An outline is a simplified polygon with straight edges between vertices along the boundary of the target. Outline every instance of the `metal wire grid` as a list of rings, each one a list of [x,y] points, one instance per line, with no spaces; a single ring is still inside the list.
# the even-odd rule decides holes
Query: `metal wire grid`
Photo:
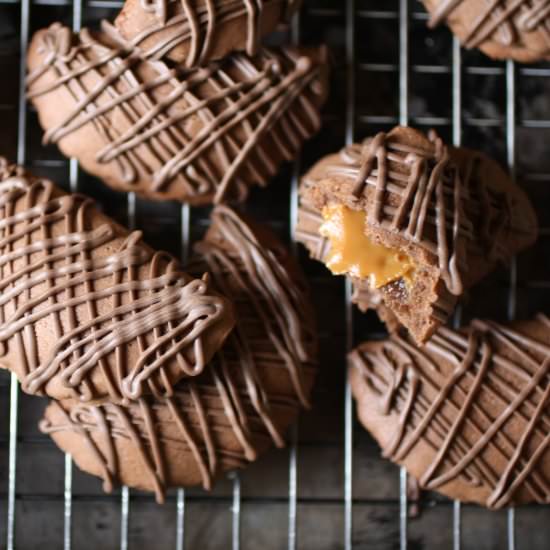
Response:
[[[500,66],[462,67],[462,52],[457,39],[453,40],[452,65],[411,65],[409,39],[411,17],[425,19],[425,14],[412,10],[410,0],[396,0],[394,9],[371,9],[368,1],[350,0],[343,2],[332,0],[310,11],[317,18],[345,17],[345,82],[346,96],[345,119],[345,143],[352,143],[356,138],[358,122],[371,126],[414,123],[425,126],[451,126],[453,143],[460,146],[464,122],[472,126],[487,127],[505,125],[507,162],[511,171],[515,173],[516,157],[516,129],[518,124],[524,128],[550,128],[550,120],[516,119],[516,71],[523,76],[550,77],[550,67],[523,67],[518,71],[512,61]],[[505,120],[490,117],[466,118],[463,113],[462,80],[464,73],[476,75],[504,75],[506,82],[506,107]],[[359,18],[378,20],[396,20],[398,24],[399,53],[397,63],[360,63],[356,58],[356,26]],[[398,76],[399,104],[397,116],[364,115],[356,112],[356,70],[367,71],[373,74],[394,73]],[[410,78],[417,74],[450,74],[452,78],[452,117],[417,116],[411,119],[409,102]],[[349,550],[354,547],[353,505],[354,473],[353,465],[354,435],[354,417],[350,388],[346,381],[344,392],[344,463],[342,510],[344,517],[342,549]],[[13,374],[10,381],[9,451],[6,545],[8,550],[15,548],[17,442],[18,436],[19,389],[17,380]],[[288,550],[298,548],[298,427],[291,430],[288,469]],[[72,548],[73,498],[73,469],[70,457],[65,456],[63,545],[65,550]],[[25,165],[27,137],[27,108],[24,97],[25,68],[21,63],[19,77],[17,162]],[[232,520],[230,548],[237,550],[241,547],[241,487],[239,473],[234,473],[232,480],[231,516]],[[399,475],[399,543],[401,550],[408,548],[408,508],[406,471],[400,470]],[[173,503],[176,509],[175,545],[177,550],[185,549],[186,493],[180,488]],[[125,550],[129,547],[129,523],[131,516],[131,492],[123,487],[120,498],[120,549]],[[21,13],[20,44],[21,60],[25,57],[29,34],[31,0],[0,0],[0,4],[19,4]],[[75,31],[80,28],[84,9],[120,7],[121,1],[90,0],[84,7],[81,0],[73,0],[72,5],[72,25]],[[517,265],[514,261],[510,267],[507,297],[509,319],[514,318],[517,301]],[[457,550],[462,546],[462,510],[459,502],[454,502],[452,509],[452,547]],[[181,211],[181,255],[184,261],[188,254],[192,213],[185,205]],[[354,344],[354,314],[350,299],[350,290],[347,286],[345,308],[347,348]],[[291,230],[294,222],[297,205],[297,185],[301,162],[297,161],[292,171],[292,183],[289,197]],[[515,513],[510,509],[507,518],[508,550],[515,549]],[[75,192],[79,187],[79,172],[77,162],[73,159],[69,163],[70,187]],[[136,199],[130,193],[127,204],[128,224],[135,227]],[[31,6],[71,6],[70,0],[34,0]],[[292,25],[291,40],[299,43],[299,23],[296,19]],[[544,181],[550,179],[546,174],[534,173],[526,176],[530,181]],[[532,282],[534,286],[545,286],[544,282]]]

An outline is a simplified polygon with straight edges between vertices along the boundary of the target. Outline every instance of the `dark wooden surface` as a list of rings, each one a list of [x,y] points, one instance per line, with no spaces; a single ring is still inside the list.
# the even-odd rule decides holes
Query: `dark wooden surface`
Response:
[[[317,306],[322,360],[313,409],[299,419],[297,548],[330,550],[344,548],[344,362],[346,333],[343,282],[306,258],[301,249],[299,253],[311,282]],[[331,98],[326,110],[323,132],[306,146],[301,165],[302,172],[319,156],[342,147],[345,139],[346,70],[355,70],[355,135],[358,139],[398,122],[398,0],[356,0],[355,24],[356,67],[347,67],[345,55],[346,23],[343,0],[306,0],[300,21],[300,40],[305,43],[327,42],[331,48],[333,66]],[[16,548],[24,549],[63,547],[63,521],[64,457],[36,427],[45,401],[21,394],[19,404],[16,527]],[[355,549],[399,549],[399,469],[380,458],[377,446],[355,421],[353,460],[353,540]],[[411,0],[410,45],[411,68],[410,112],[414,125],[427,129],[435,124],[446,140],[452,138],[451,82],[451,34],[444,28],[428,32],[420,3]],[[270,453],[241,474],[241,549],[270,550],[287,548],[289,451],[283,450]],[[550,78],[517,69],[517,172],[536,202],[543,227],[547,227],[550,192]],[[493,62],[475,51],[463,54],[463,142],[481,148],[506,163],[505,117],[506,90],[504,64]],[[73,482],[73,549],[118,549],[120,537],[120,491],[104,496],[99,481],[75,470]],[[230,548],[232,519],[232,481],[226,478],[209,494],[195,488],[186,492],[185,548],[193,550],[224,550]],[[19,3],[5,5],[0,3],[0,115],[0,154],[16,159],[17,122]],[[151,497],[131,490],[129,542],[130,549],[174,548],[176,532],[176,506],[174,493],[164,507],[157,506]],[[550,310],[550,290],[540,287],[550,272],[547,229],[536,247],[518,259],[518,317],[527,317],[539,309]],[[421,516],[409,520],[409,549],[452,549],[452,502],[431,494],[422,496]],[[152,245],[169,249],[177,255],[181,249],[179,205],[137,202],[136,223]],[[497,550],[507,547],[506,512],[493,513],[474,506],[463,506],[462,548]],[[254,191],[246,209],[288,239],[291,167],[286,166],[268,189]],[[509,273],[504,267],[472,292],[464,306],[464,320],[479,314],[506,318],[509,293]],[[69,164],[54,147],[42,147],[35,112],[28,110],[27,165],[37,173],[50,176],[68,189]],[[529,507],[516,511],[517,548],[532,550],[550,548],[550,515],[547,507]],[[4,544],[6,531],[9,412],[9,376],[0,372],[0,548]],[[99,199],[105,210],[123,223],[127,220],[127,197],[113,192],[83,172],[79,178],[79,190]],[[31,4],[32,31],[59,19],[70,25],[73,7]],[[380,332],[381,326],[373,315],[354,314],[354,338],[356,342]],[[83,23],[93,27],[101,17],[113,17],[117,10],[100,8],[84,3]],[[206,226],[208,208],[192,211],[192,240],[199,238]],[[527,127],[532,120],[547,121],[546,128]],[[477,74],[488,68],[492,74]]]

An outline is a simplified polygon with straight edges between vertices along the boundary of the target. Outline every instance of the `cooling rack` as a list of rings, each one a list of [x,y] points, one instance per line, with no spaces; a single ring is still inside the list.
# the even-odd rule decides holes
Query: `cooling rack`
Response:
[[[502,319],[525,318],[540,309],[550,311],[549,207],[550,159],[545,143],[550,143],[550,66],[545,64],[526,66],[491,61],[478,52],[465,52],[445,28],[429,31],[421,3],[410,0],[306,0],[301,14],[272,40],[307,44],[326,42],[332,51],[332,89],[321,133],[306,146],[300,159],[293,166],[286,166],[267,189],[254,191],[245,209],[274,228],[293,247],[309,277],[317,309],[322,359],[312,412],[304,413],[289,435],[289,448],[271,453],[246,470],[225,477],[210,494],[197,489],[171,491],[164,507],[157,506],[151,496],[124,488],[105,496],[99,481],[79,472],[36,427],[45,401],[22,394],[14,377],[0,373],[0,539],[6,548],[125,549],[169,548],[198,550],[294,549],[405,549],[409,548],[546,549],[550,546],[549,508],[532,506],[495,513],[426,493],[419,497],[404,472],[380,458],[376,445],[357,423],[345,377],[344,351],[363,339],[381,336],[383,329],[373,314],[360,315],[350,307],[350,290],[341,279],[327,275],[323,267],[308,260],[291,239],[297,204],[298,175],[320,156],[370,134],[402,124],[435,129],[449,142],[482,148],[515,172],[535,202],[542,228],[539,244],[475,288],[454,319],[456,324],[481,315]],[[208,225],[208,210],[145,202],[131,195],[115,194],[61,156],[54,147],[42,147],[36,114],[24,101],[24,58],[29,37],[36,30],[58,19],[78,30],[82,25],[96,27],[101,18],[113,18],[122,2],[103,0],[0,0],[0,113],[2,117],[0,152],[73,190],[98,198],[106,212],[131,227],[142,229],[148,242],[184,257]]]

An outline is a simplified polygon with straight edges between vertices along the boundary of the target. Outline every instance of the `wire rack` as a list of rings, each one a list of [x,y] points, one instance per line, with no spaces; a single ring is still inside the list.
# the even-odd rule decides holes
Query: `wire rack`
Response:
[[[168,548],[200,550],[217,549],[405,549],[409,548],[546,549],[550,546],[550,528],[547,507],[528,507],[496,513],[450,501],[429,492],[419,498],[408,489],[407,473],[382,460],[375,444],[355,421],[343,357],[352,344],[383,331],[374,314],[359,315],[351,308],[349,287],[307,258],[290,240],[297,206],[298,176],[318,157],[379,130],[409,123],[424,129],[435,127],[448,142],[483,148],[519,176],[536,203],[543,228],[538,246],[482,283],[456,315],[455,324],[481,314],[503,319],[529,316],[539,309],[550,309],[547,205],[550,198],[550,158],[543,143],[550,135],[550,66],[493,62],[477,52],[465,52],[446,29],[426,30],[427,16],[418,2],[406,0],[306,0],[304,8],[288,29],[273,39],[305,44],[327,42],[333,53],[332,89],[322,133],[307,145],[300,160],[285,168],[268,189],[254,191],[245,208],[269,224],[290,242],[310,278],[318,312],[322,359],[313,412],[304,414],[289,434],[289,449],[273,452],[246,470],[223,478],[210,495],[197,489],[171,491],[165,507],[156,506],[152,497],[126,488],[105,496],[98,481],[79,472],[36,427],[45,402],[22,394],[14,376],[0,375],[0,514],[0,536],[6,548],[122,549]],[[0,91],[0,111],[3,120],[0,151],[70,189],[95,196],[109,214],[131,227],[141,228],[149,242],[186,258],[191,244],[205,231],[209,211],[149,202],[110,191],[50,147],[42,148],[36,114],[24,101],[24,58],[30,33],[58,19],[78,30],[82,25],[95,26],[101,18],[112,18],[123,3],[109,0],[0,0],[0,66],[3,82]]]

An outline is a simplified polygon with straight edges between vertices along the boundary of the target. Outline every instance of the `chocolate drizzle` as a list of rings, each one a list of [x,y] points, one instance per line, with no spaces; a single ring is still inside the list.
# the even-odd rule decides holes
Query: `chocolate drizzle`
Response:
[[[0,341],[3,365],[18,373],[24,390],[30,393],[46,393],[56,397],[74,395],[85,401],[107,396],[116,401],[140,396],[144,391],[170,395],[172,384],[178,379],[200,373],[231,327],[231,317],[225,300],[210,293],[207,280],[194,279],[180,270],[178,264],[167,253],[155,252],[141,242],[141,232],[128,233],[97,211],[92,201],[81,196],[65,194],[48,181],[26,176],[22,170],[0,159]]]
[[[94,459],[92,472],[103,477],[105,489],[111,490],[114,480],[155,491],[160,502],[168,486],[200,484],[209,489],[214,477],[222,471],[244,466],[273,444],[279,447],[284,445],[284,431],[296,416],[300,406],[308,406],[314,372],[315,342],[309,301],[288,272],[289,255],[277,245],[273,246],[259,233],[228,208],[218,207],[212,215],[212,227],[204,240],[196,245],[194,258],[191,263],[192,272],[202,272],[206,267],[212,274],[212,285],[234,299],[238,316],[237,327],[201,376],[181,382],[172,397],[162,399],[144,398],[125,407],[108,404],[97,406],[66,402],[51,404],[41,425],[41,430],[51,434],[59,445],[72,454],[78,464],[87,452],[81,444],[83,438]],[[139,461],[138,473],[125,465]]]
[[[147,24],[137,32],[132,29],[134,35],[128,37],[130,46],[142,49],[144,56],[160,59],[182,44],[189,44],[185,64],[189,67],[203,65],[211,60],[210,54],[215,40],[220,38],[216,27],[233,20],[243,19],[244,27],[244,50],[250,57],[255,55],[260,51],[261,25],[265,4],[283,4],[282,13],[290,13],[295,2],[284,0],[205,0],[201,3],[188,0],[139,0],[140,7],[146,12],[155,16],[155,22]],[[143,45],[151,40],[149,47]],[[122,27],[121,34],[127,34]],[[134,5],[128,9],[137,9]],[[116,23],[120,27],[124,25]]]
[[[191,273],[198,273],[204,270],[211,273],[214,286],[225,296],[237,296],[246,304],[242,311],[236,303],[237,314],[243,319],[229,337],[242,368],[246,370],[246,379],[248,384],[258,383],[258,368],[255,364],[253,342],[247,341],[246,324],[255,318],[262,323],[262,333],[276,353],[271,360],[272,366],[280,362],[278,368],[286,370],[300,404],[304,407],[310,407],[302,378],[302,365],[311,362],[312,353],[311,346],[315,339],[313,333],[313,316],[309,302],[303,292],[296,285],[272,250],[263,246],[250,228],[231,209],[219,206],[212,215],[214,227],[223,240],[219,245],[207,238],[203,243],[197,243],[196,250],[201,263],[189,265]],[[259,413],[262,393],[251,386],[250,394],[260,397],[257,405]],[[223,349],[217,354],[223,364],[228,362]]]
[[[412,469],[423,488],[439,490],[450,496],[477,501],[491,508],[498,508],[524,502],[550,503],[550,473],[547,453],[550,440],[550,344],[525,335],[537,329],[540,336],[550,329],[550,320],[541,314],[535,323],[521,331],[489,321],[473,321],[466,333],[440,327],[423,350],[397,334],[380,343],[365,343],[350,354],[352,383],[362,421],[381,443],[385,456]],[[388,434],[389,420],[384,420],[385,434],[381,434],[376,417],[392,417],[393,435]]]
[[[467,266],[468,254],[480,255],[492,262],[504,260],[511,254],[498,237],[510,228],[512,221],[509,194],[496,191],[494,186],[475,175],[483,156],[471,152],[465,165],[460,168],[452,161],[449,151],[440,138],[433,136],[431,145],[425,142],[420,145],[399,136],[400,127],[387,134],[383,132],[361,144],[354,144],[341,151],[338,158],[324,166],[323,178],[346,178],[355,182],[351,192],[357,204],[366,198],[367,226],[393,233],[437,258],[437,264],[448,291],[455,296],[464,292],[463,273]],[[318,250],[314,257],[323,258],[329,244],[323,236],[299,233],[298,238],[309,243],[310,250]],[[303,213],[313,223],[321,220],[319,210],[307,200],[303,200]],[[303,183],[305,194],[317,184],[306,175]]]
[[[511,46],[520,42],[519,37],[520,33],[538,30],[544,34],[547,46],[550,47],[550,2],[546,0],[475,0],[479,7],[479,14],[470,21],[464,22],[465,32],[463,38],[464,45],[469,48],[477,47],[487,40],[494,40],[505,46]],[[440,0],[433,10],[428,25],[433,28],[453,14],[467,0]]]
[[[320,128],[318,106],[324,93],[320,65],[290,49],[277,51],[265,49],[254,59],[236,54],[198,69],[171,68],[163,62],[143,60],[137,51],[127,46],[113,47],[84,29],[71,40],[70,30],[55,23],[33,39],[29,65],[31,69],[28,79],[29,97],[36,105],[45,128],[44,143],[58,143],[67,154],[81,154],[74,137],[87,129],[98,137],[90,137],[93,157],[88,150],[81,160],[87,169],[105,177],[117,188],[144,193],[154,198],[174,198],[193,203],[218,202],[228,199],[243,200],[251,183],[264,183],[275,173],[280,161],[292,159],[303,141]],[[59,105],[62,115],[48,118],[46,102],[55,101],[54,97],[70,97],[72,102]]]
[[[471,220],[466,214],[465,204],[473,191],[470,179],[474,167],[465,171],[466,179],[462,178],[456,167],[451,163],[448,150],[439,137],[434,136],[433,147],[426,150],[409,143],[403,143],[384,133],[380,133],[371,140],[367,140],[360,149],[354,144],[342,152],[342,160],[347,164],[358,167],[355,186],[351,194],[357,198],[364,194],[366,186],[374,187],[374,195],[367,210],[367,224],[385,227],[390,231],[398,231],[406,239],[424,248],[437,257],[441,275],[450,294],[459,295],[464,291],[460,270],[465,264],[465,241],[469,241],[476,247],[475,230]],[[476,212],[480,219],[490,221],[492,213],[489,203],[479,203],[482,209]],[[332,175],[345,175],[348,169],[336,166],[328,172]],[[389,204],[389,194],[399,196],[399,205],[395,208]],[[503,215],[499,221],[500,226],[505,226],[508,220]],[[473,157],[470,162],[474,164],[479,160]],[[496,232],[500,232],[500,227],[495,227]]]

